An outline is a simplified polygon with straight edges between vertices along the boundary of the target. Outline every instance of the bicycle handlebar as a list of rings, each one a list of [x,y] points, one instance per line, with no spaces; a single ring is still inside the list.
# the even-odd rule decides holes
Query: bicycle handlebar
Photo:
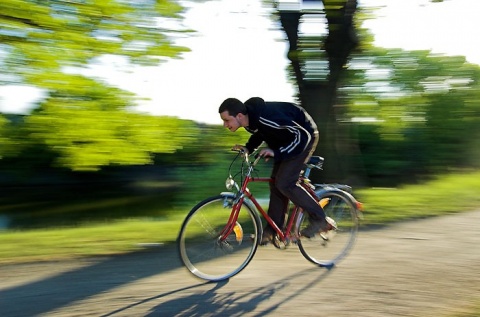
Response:
[[[319,156],[312,156],[309,161],[305,163],[305,175],[308,176],[311,169],[317,169],[322,170],[322,169],[324,158]],[[262,157],[258,152],[259,151],[253,151],[254,160],[252,161],[249,160],[251,154],[250,154],[242,149],[236,149],[232,148],[231,150],[236,152],[240,154],[249,165],[253,167],[256,166]]]
[[[255,151],[252,153],[254,158],[254,160],[250,162],[249,158],[252,155],[242,149],[236,149],[232,148],[231,150],[238,153],[239,155],[243,155],[242,156],[247,163],[251,166],[256,166],[262,157],[259,153],[255,153]],[[253,154],[254,153],[256,154]]]

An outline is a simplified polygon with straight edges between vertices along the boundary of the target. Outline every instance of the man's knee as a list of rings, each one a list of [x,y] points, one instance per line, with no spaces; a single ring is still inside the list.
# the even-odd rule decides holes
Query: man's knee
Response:
[[[275,184],[276,188],[285,195],[288,196],[295,189],[297,185],[297,181],[291,181],[280,179],[276,179]]]

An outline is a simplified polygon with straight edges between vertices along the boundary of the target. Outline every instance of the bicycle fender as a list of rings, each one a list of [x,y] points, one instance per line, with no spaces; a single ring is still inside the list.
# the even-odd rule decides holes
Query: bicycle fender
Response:
[[[363,219],[363,215],[362,211],[358,208],[358,203],[359,203],[355,197],[351,194],[345,191],[338,188],[332,187],[327,187],[325,188],[319,188],[315,190],[316,195],[319,197],[324,194],[327,193],[334,192],[345,197],[345,198],[350,200],[355,208],[356,214],[357,212],[357,218],[359,219]]]
[[[220,195],[225,196],[230,196],[228,197],[232,196],[235,197],[235,194],[232,192],[221,192]]]

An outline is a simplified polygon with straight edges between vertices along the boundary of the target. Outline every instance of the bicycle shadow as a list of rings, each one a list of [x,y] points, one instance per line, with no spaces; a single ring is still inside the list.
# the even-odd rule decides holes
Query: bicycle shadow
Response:
[[[0,315],[9,317],[22,316],[39,316],[69,305],[109,291],[145,278],[164,273],[182,267],[173,246],[154,250],[146,250],[127,254],[89,260],[85,265],[66,271],[61,270],[56,274],[7,288],[0,289]],[[315,278],[303,286],[300,290],[288,295],[281,303],[291,300],[328,276],[329,271],[312,267],[296,272],[292,275],[280,277],[271,283],[259,286],[252,290],[250,286],[246,289],[237,285],[231,288],[225,286],[230,285],[228,281],[217,283],[201,283],[166,292],[134,302],[104,315],[105,316],[114,316],[123,312],[129,313],[132,308],[139,307],[147,311],[147,316],[195,316],[204,315],[207,311],[209,316],[235,316],[258,311],[261,303],[263,310],[259,316],[270,311],[275,311],[279,304],[273,304],[265,308],[266,300],[275,297],[278,292],[286,289],[291,285],[289,281],[297,279],[299,274],[307,273]],[[62,268],[61,263],[52,263],[52,270]],[[24,274],[35,276],[35,271],[28,272],[23,269]],[[0,276],[6,272],[2,267]]]
[[[171,295],[175,295],[174,299],[165,301],[153,307],[146,315],[142,315],[147,317],[164,316],[201,316],[205,315],[218,317],[229,316],[242,316],[246,314],[250,316],[263,316],[269,313],[275,312],[280,306],[294,300],[296,297],[301,296],[311,288],[325,279],[330,273],[331,269],[326,269],[321,272],[319,277],[306,284],[301,288],[296,290],[291,294],[287,294],[285,298],[264,308],[259,308],[260,304],[272,299],[275,295],[281,291],[288,290],[291,285],[290,281],[294,281],[299,275],[307,274],[312,275],[312,267],[301,271],[297,271],[289,276],[283,277],[279,280],[239,293],[236,291],[222,290],[229,282],[229,280],[215,283],[209,282],[193,285],[157,295],[143,300],[116,310],[100,317],[105,317],[114,316],[120,313],[126,313],[130,309],[154,301],[163,299]],[[177,294],[196,289],[200,289],[196,292],[180,297]],[[203,289],[210,284],[214,286],[210,289],[206,290]]]

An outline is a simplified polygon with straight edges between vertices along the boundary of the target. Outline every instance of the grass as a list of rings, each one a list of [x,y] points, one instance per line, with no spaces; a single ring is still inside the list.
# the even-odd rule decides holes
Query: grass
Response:
[[[180,217],[163,219],[140,219],[120,220],[104,223],[99,223],[73,228],[61,228],[7,231],[0,234],[0,263],[5,263],[62,259],[82,256],[107,255],[123,253],[138,250],[145,243],[172,243],[175,239],[179,229]]]
[[[175,242],[181,223],[188,211],[188,207],[181,210],[170,210],[167,215],[160,217],[151,214],[130,218],[118,218],[114,220],[106,220],[87,223],[79,223],[74,227],[70,226],[48,228],[18,229],[0,231],[0,263],[10,263],[45,260],[52,260],[84,256],[117,254],[133,251],[140,248],[142,243],[159,243],[170,244]],[[395,189],[363,189],[355,191],[355,195],[364,203],[364,216],[363,225],[385,225],[393,222],[473,210],[480,207],[480,171],[468,173],[445,175],[423,184],[407,186]],[[136,206],[144,206],[135,202]],[[121,196],[122,201],[126,198]],[[102,205],[102,201],[97,204]]]
[[[435,216],[459,212],[470,211],[480,207],[480,172],[477,171],[468,173],[444,175],[422,184],[405,186],[400,188],[391,189],[381,188],[363,189],[355,192],[356,197],[364,203],[365,215],[365,224],[386,224],[397,221]]]

